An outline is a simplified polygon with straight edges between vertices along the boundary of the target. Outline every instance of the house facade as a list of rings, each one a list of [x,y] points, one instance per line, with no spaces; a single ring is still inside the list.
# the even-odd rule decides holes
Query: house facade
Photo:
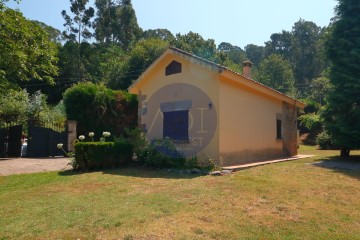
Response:
[[[270,88],[250,78],[251,62],[244,62],[243,75],[224,67],[175,48],[170,47],[128,88],[129,92],[139,95],[139,124],[150,142],[159,139],[171,139],[178,151],[187,157],[196,156],[201,159],[211,156],[219,166],[234,165],[296,155],[297,151],[297,110],[304,107],[303,103]]]

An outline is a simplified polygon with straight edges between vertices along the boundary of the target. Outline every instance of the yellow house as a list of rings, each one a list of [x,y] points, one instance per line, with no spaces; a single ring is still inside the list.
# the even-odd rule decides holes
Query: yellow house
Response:
[[[129,92],[138,94],[139,104],[139,123],[149,141],[166,138],[173,140],[177,150],[187,157],[196,156],[200,159],[211,156],[219,166],[224,166],[234,165],[296,155],[297,151],[297,110],[304,107],[304,104],[250,78],[251,62],[243,62],[243,74],[237,73],[225,67],[193,55],[176,48],[170,47],[129,87]]]

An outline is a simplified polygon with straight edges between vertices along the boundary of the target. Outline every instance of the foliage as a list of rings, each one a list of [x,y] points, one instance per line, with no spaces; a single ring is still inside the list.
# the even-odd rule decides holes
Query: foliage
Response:
[[[295,95],[294,81],[294,77],[291,68],[290,63],[284,59],[279,55],[273,54],[266,58],[260,63],[256,77],[258,81],[283,93],[293,96]]]
[[[219,166],[217,166],[212,156],[210,155],[209,154],[206,158],[202,159],[198,162],[198,167],[203,169],[211,171],[212,170],[218,170],[220,169]]]
[[[330,82],[329,78],[328,78],[324,76],[321,76],[313,80],[310,86],[311,89],[309,97],[313,100],[319,102],[320,105],[324,105],[325,103],[325,98],[326,94],[330,91],[332,86]]]
[[[97,17],[94,24],[96,40],[101,43],[116,43],[124,50],[129,50],[130,45],[135,42],[140,38],[141,33],[141,29],[138,25],[136,15],[134,10],[132,6],[131,0],[114,1],[112,0],[96,0],[95,5],[97,9]]]
[[[106,84],[110,87],[114,89],[125,89],[126,84],[124,83],[124,79],[128,75],[132,75],[135,73],[126,73],[128,67],[127,63],[128,57],[126,53],[122,49],[122,48],[115,44],[108,44],[107,46],[101,54],[99,58],[101,60],[99,64],[101,76]]]
[[[166,41],[170,43],[175,41],[175,38],[173,34],[167,29],[150,29],[143,31],[142,36],[143,39],[148,39],[157,38]]]
[[[342,156],[349,156],[350,149],[360,149],[360,100],[359,96],[360,88],[360,65],[358,64],[360,59],[360,15],[357,13],[360,12],[360,2],[355,0],[340,0],[336,10],[337,19],[333,24],[332,33],[327,43],[327,55],[332,64],[330,72],[330,81],[333,86],[332,90],[328,96],[328,103],[324,112],[323,116],[325,120],[325,126],[327,130],[332,137],[336,145],[340,147]]]
[[[29,103],[29,97],[28,93],[24,90],[22,91],[8,90],[4,95],[0,95],[0,122],[3,123],[10,123],[12,122],[25,123],[27,119],[27,115]]]
[[[78,121],[78,132],[85,135],[89,132],[95,132],[95,136],[100,136],[104,129],[111,132],[115,137],[119,137],[125,132],[125,128],[131,128],[137,126],[137,100],[135,95],[122,91],[114,91],[105,87],[104,85],[98,85],[88,82],[87,82],[77,84],[65,91],[64,98],[64,102],[66,109],[67,119]]]
[[[221,42],[223,43],[220,43],[217,49],[216,58],[216,62],[233,70],[234,71],[241,73],[242,71],[242,62],[246,60],[247,60],[247,58],[245,52],[240,47],[231,45],[232,44],[225,42]]]
[[[114,155],[114,142],[80,142],[75,145],[75,160],[80,170],[85,171],[118,167],[119,165]]]
[[[322,126],[322,122],[320,118],[320,115],[315,113],[310,113],[302,115],[299,117],[300,123],[300,125],[305,127],[310,131],[317,131],[321,130]]]
[[[91,170],[103,169],[114,168],[118,167],[124,164],[131,159],[132,147],[127,141],[121,139],[115,142],[80,142],[75,145],[75,160],[80,170],[86,171]]]
[[[46,96],[39,91],[31,95],[25,90],[10,90],[0,97],[0,123],[10,123],[12,122],[25,124],[29,120],[40,122],[51,122],[55,125],[63,125],[66,119],[65,114],[64,108],[62,102],[55,106],[49,106],[46,101]]]
[[[41,80],[52,83],[53,81],[53,77],[57,75],[58,69],[56,65],[57,61],[56,55],[57,49],[55,44],[49,40],[47,32],[35,23],[23,17],[22,13],[9,9],[0,9],[1,28],[0,29],[0,82],[2,90],[10,87],[14,87],[22,81],[28,81],[31,79]]]
[[[325,66],[323,62],[323,57],[320,55],[324,53],[321,48],[320,41],[322,31],[321,27],[317,26],[315,23],[301,19],[294,24],[292,31],[292,37],[293,35],[292,44],[292,53],[293,57],[294,74],[296,81],[296,86],[308,86],[311,84],[311,80],[320,75],[323,70]],[[305,95],[307,90],[303,88],[299,88],[299,92]]]
[[[316,142],[319,146],[319,149],[326,150],[333,149],[337,148],[334,145],[333,141],[331,137],[327,132],[328,131],[324,131],[320,133],[319,133],[316,138]]]
[[[260,63],[264,58],[264,47],[255,45],[253,44],[249,44],[245,46],[245,52],[248,59],[257,67],[258,67]]]
[[[179,153],[177,151],[174,144],[168,139],[158,139],[149,144],[140,150],[137,155],[139,160],[145,163],[146,166],[154,167],[159,168],[184,168],[186,164],[186,159]]]
[[[321,106],[318,102],[311,99],[310,99],[306,98],[308,99],[303,99],[299,100],[304,103],[305,103],[304,112],[305,114],[310,113],[316,113],[320,110]]]
[[[207,60],[214,61],[216,52],[216,47],[215,43],[213,39],[209,39],[205,40],[200,34],[191,31],[188,33],[183,35],[179,33],[177,34],[176,35],[176,40],[171,44],[178,48],[191,53]]]
[[[50,41],[57,43],[59,43],[64,40],[64,39],[60,30],[57,29],[42,22],[34,20],[31,21],[38,25],[43,29],[45,30],[47,34]]]
[[[130,86],[133,80],[136,80],[140,75],[143,72],[166,50],[168,46],[168,42],[158,39],[149,39],[145,40],[142,40],[136,43],[132,50],[128,54],[128,58],[126,63],[123,67],[123,71],[121,75],[114,78],[109,79],[108,86],[113,89],[125,89]]]
[[[86,7],[89,1],[90,0],[70,0],[70,5],[71,3],[70,9],[74,17],[72,18],[64,9],[61,13],[65,21],[64,27],[65,26],[68,28],[63,33],[64,37],[72,41],[77,41],[79,45],[82,41],[81,37],[85,39],[91,38],[92,34],[89,29],[91,26],[91,19],[94,15],[94,9],[91,7]]]
[[[327,68],[328,64],[326,58],[325,59],[324,42],[328,33],[327,28],[322,28],[310,21],[306,21],[302,19],[296,22],[292,28],[292,31],[286,31],[284,30],[280,33],[275,33],[270,36],[270,40],[265,43],[265,56],[269,56],[273,54],[277,54],[281,56],[291,64],[291,67],[294,74],[296,88],[299,95],[302,98],[308,97],[309,89],[313,79],[317,78]]]

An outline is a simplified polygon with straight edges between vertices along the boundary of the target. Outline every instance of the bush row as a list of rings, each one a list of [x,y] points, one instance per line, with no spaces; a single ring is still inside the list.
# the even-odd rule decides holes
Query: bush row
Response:
[[[77,168],[84,171],[93,170],[115,168],[119,167],[127,162],[131,160],[133,149],[133,145],[123,139],[121,139],[114,142],[80,142],[75,145],[75,164]]]

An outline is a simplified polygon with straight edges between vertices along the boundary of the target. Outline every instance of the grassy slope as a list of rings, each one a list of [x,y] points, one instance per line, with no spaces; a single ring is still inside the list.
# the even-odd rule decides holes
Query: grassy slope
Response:
[[[104,172],[97,172],[81,174],[57,173],[26,174],[0,177],[0,239],[160,239],[360,239],[360,172],[350,171],[337,171],[306,164],[322,159],[326,159],[338,153],[337,151],[318,151],[308,147],[302,147],[301,154],[318,154],[314,158],[262,166],[241,171],[229,176],[219,177],[182,175],[160,171],[129,168]]]

